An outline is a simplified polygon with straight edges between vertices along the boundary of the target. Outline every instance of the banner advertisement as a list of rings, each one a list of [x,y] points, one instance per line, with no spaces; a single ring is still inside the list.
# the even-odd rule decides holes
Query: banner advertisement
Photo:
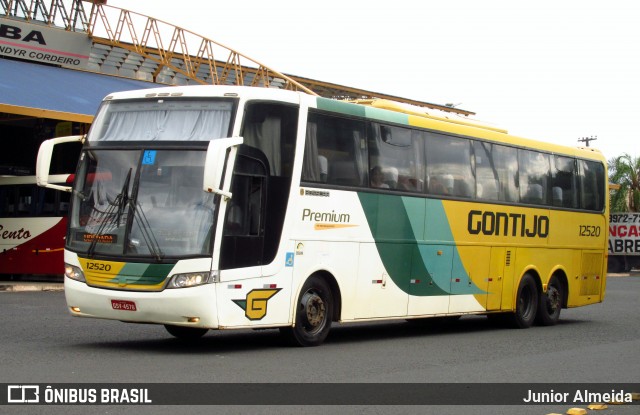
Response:
[[[609,255],[621,254],[628,255],[640,255],[640,213],[610,213],[609,236]]]
[[[41,62],[68,68],[87,69],[92,43],[87,33],[73,32],[40,24],[34,24],[12,19],[0,18],[0,55],[12,58]]]

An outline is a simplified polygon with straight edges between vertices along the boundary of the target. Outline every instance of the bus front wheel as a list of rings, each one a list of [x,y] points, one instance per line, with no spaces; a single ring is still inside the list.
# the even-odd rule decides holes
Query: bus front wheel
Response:
[[[203,336],[208,330],[204,328],[199,328],[179,326],[173,325],[164,325],[165,329],[172,335],[177,338],[186,340],[190,340],[197,339]]]
[[[537,286],[533,277],[531,274],[527,273],[523,277],[520,282],[517,293],[516,302],[516,309],[514,313],[510,315],[512,325],[517,328],[527,328],[531,326],[535,320],[538,309],[538,293]]]
[[[294,327],[282,327],[281,331],[290,342],[296,345],[303,346],[316,346],[321,344],[326,338],[330,330],[333,313],[333,299],[331,291],[326,281],[318,276],[312,276],[304,284],[296,304]]]
[[[552,276],[547,285],[547,293],[541,293],[536,320],[539,325],[548,326],[554,325],[558,322],[562,306],[564,294],[562,285],[556,276]]]

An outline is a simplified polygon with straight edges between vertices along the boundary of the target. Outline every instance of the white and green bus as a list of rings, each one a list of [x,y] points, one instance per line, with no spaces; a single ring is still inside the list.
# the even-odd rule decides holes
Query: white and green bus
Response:
[[[71,315],[164,325],[176,338],[196,338],[213,329],[279,328],[292,342],[309,347],[324,342],[332,323],[401,319],[421,321],[426,318],[485,314],[507,320],[517,327],[556,324],[561,309],[601,302],[605,296],[608,214],[606,162],[599,152],[517,138],[499,129],[382,100],[353,103],[268,88],[212,86],[188,86],[116,93],[105,98],[87,135],[46,140],[40,148],[37,173],[39,184],[72,192],[65,251],[65,296]],[[52,147],[68,141],[84,142],[72,188],[47,184]]]

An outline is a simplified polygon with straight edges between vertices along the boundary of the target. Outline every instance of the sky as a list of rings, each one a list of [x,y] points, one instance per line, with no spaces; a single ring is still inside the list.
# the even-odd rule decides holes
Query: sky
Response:
[[[640,137],[637,124],[640,117],[640,6],[638,0],[542,0],[523,2],[508,0],[398,0],[381,2],[356,0],[326,0],[319,2],[286,0],[223,2],[208,0],[169,1],[165,0],[108,0],[108,5],[154,17],[220,43],[282,73],[438,104],[451,104],[476,113],[475,118],[508,130],[511,134],[571,146],[585,145],[578,139],[595,136],[590,146],[601,150],[608,160],[624,153],[640,157]]]

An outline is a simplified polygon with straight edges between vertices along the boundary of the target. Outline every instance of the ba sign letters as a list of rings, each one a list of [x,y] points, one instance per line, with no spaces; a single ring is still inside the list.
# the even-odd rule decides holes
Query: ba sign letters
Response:
[[[71,32],[57,28],[0,18],[0,55],[16,58],[52,64],[72,68],[86,68],[91,50],[91,41],[86,33]]]

